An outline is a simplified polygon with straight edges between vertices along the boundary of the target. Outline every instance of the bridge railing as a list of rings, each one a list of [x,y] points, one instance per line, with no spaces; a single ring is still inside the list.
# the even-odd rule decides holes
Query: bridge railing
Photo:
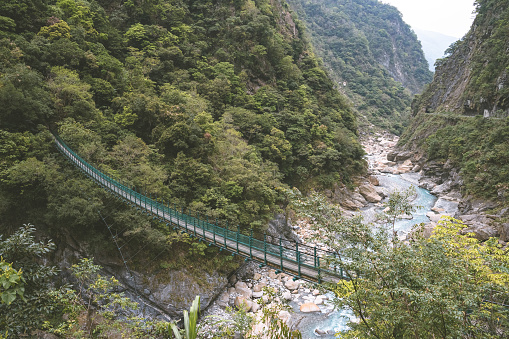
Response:
[[[232,229],[226,222],[226,227],[219,226],[217,219],[213,219],[205,215],[201,217],[196,212],[194,216],[184,213],[186,209],[179,209],[174,205],[172,209],[169,204],[147,196],[129,185],[115,180],[106,175],[91,165],[72,150],[58,135],[54,134],[58,149],[80,170],[99,184],[130,203],[140,208],[169,225],[176,225],[190,235],[198,237],[230,251],[277,267],[282,271],[289,271],[288,262],[294,263],[293,271],[301,278],[301,271],[305,268],[311,268],[317,272],[317,279],[320,283],[322,273],[335,276],[339,279],[347,279],[342,269],[331,266],[329,258],[334,257],[334,253],[315,246],[310,246],[284,240],[280,238],[275,241],[273,237],[263,236],[263,240],[256,238],[253,234],[247,235],[242,233],[239,227]],[[241,247],[248,248],[249,252],[241,251]],[[278,257],[278,262],[274,263],[274,257]]]

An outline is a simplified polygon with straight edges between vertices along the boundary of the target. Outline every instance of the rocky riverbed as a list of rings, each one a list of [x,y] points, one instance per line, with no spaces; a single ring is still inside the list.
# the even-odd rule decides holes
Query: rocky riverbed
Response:
[[[450,161],[444,163],[435,161],[428,161],[425,156],[421,153],[398,149],[396,145],[399,138],[385,133],[375,133],[374,135],[364,138],[370,141],[365,142],[365,148],[371,160],[373,174],[382,173],[400,174],[403,179],[415,182],[418,186],[428,190],[438,198],[428,215],[429,221],[426,225],[426,232],[428,235],[442,216],[451,216],[464,222],[468,226],[461,233],[473,233],[478,240],[484,241],[492,237],[499,237],[499,242],[506,247],[509,240],[509,223],[505,222],[509,214],[509,208],[503,206],[501,202],[480,200],[470,196],[463,196],[462,191],[463,183],[459,171],[453,167]]]
[[[496,204],[461,196],[462,177],[449,165],[428,162],[420,155],[397,149],[398,137],[389,133],[373,131],[362,135],[361,140],[367,154],[366,158],[369,164],[369,172],[367,176],[355,179],[356,188],[352,191],[345,186],[337,185],[324,192],[330,200],[340,204],[345,214],[363,213],[366,219],[371,222],[370,217],[381,209],[383,199],[394,189],[401,189],[413,185],[424,188],[415,195],[421,201],[426,201],[427,207],[417,212],[423,215],[406,223],[409,227],[400,233],[400,237],[406,237],[411,225],[424,222],[424,235],[429,235],[442,216],[451,216],[462,220],[468,226],[463,232],[473,232],[478,239],[485,240],[492,236],[500,236],[502,245],[509,240],[509,224],[501,225],[496,222],[508,211],[502,208],[498,214],[490,214],[485,212],[496,208]],[[283,273],[278,274],[272,269],[265,267],[260,268],[257,264],[251,263],[246,265],[229,280],[229,285],[207,310],[202,319],[212,316],[226,319],[231,318],[231,314],[225,311],[227,306],[236,307],[242,304],[253,313],[258,324],[254,328],[253,332],[263,338],[264,328],[261,306],[285,305],[287,309],[279,311],[279,317],[291,326],[302,331],[303,338],[324,337],[332,337],[335,331],[341,330],[351,314],[333,311],[332,295],[318,289],[313,285],[300,280],[294,281],[292,277]],[[292,225],[283,225],[288,238],[297,239],[303,243],[310,243],[316,233],[305,220],[295,220]],[[217,326],[204,323],[211,338]],[[265,293],[267,287],[272,289],[274,294]],[[325,244],[315,242],[319,248]],[[337,318],[330,319],[331,315]]]

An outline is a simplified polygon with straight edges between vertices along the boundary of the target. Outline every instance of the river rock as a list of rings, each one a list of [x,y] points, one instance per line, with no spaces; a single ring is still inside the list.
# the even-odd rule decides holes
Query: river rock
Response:
[[[431,222],[438,223],[442,215],[441,214],[437,214],[432,212],[427,212],[426,215],[430,220]]]
[[[381,186],[376,186],[375,189],[378,195],[382,197],[383,198],[387,197],[389,193],[388,189]]]
[[[374,203],[381,202],[382,198],[376,191],[374,186],[370,184],[367,184],[359,186],[359,191],[362,196],[369,202]]]
[[[440,197],[435,203],[433,207],[433,208],[438,209],[443,209],[445,213],[453,216],[458,212],[458,208],[459,204],[458,202],[445,199],[446,198]]]
[[[240,295],[244,297],[250,299],[253,293],[251,289],[249,288],[245,282],[240,281],[235,284],[235,292]]]
[[[314,303],[312,302],[308,302],[306,303],[302,303],[304,304],[300,305],[300,311],[304,313],[316,312],[320,312],[320,308]]]
[[[427,239],[431,237],[433,231],[437,224],[433,222],[431,222],[417,227],[407,234],[406,239],[406,240],[410,241],[417,238],[419,236],[421,236]]]
[[[287,281],[286,280],[285,287],[288,288],[290,290],[295,290],[299,288],[300,284],[300,283],[291,279]]]
[[[255,313],[259,310],[261,306],[257,302],[253,302],[251,308],[251,312]]]
[[[252,294],[252,298],[261,298],[263,296],[263,292],[261,291],[259,292],[253,292]]]
[[[500,231],[500,240],[504,241],[505,242],[509,242],[509,223],[504,223],[499,226]]]
[[[283,322],[287,324],[289,323],[291,319],[291,315],[288,311],[284,310],[282,311],[280,311],[278,315],[278,318],[283,321]]]
[[[434,187],[431,191],[432,194],[437,195],[444,195],[451,190],[451,181],[447,181],[443,183]]]
[[[228,292],[226,290],[225,292],[221,294],[218,301],[218,305],[222,307],[224,307],[228,306],[230,296]]]
[[[496,237],[500,236],[498,230],[494,227],[490,225],[476,223],[460,231],[461,234],[474,233],[475,238],[481,241],[485,241],[492,237]]]
[[[398,153],[394,156],[394,160],[392,161],[401,162],[399,161],[404,161],[410,158],[414,154],[410,151],[403,151]]]
[[[368,177],[368,181],[374,186],[379,186],[380,184],[378,178],[375,176],[371,175]]]
[[[396,151],[392,151],[387,154],[387,160],[393,162],[394,162],[398,153]]]
[[[253,292],[258,292],[262,291],[263,287],[266,287],[266,283],[260,283],[256,284],[253,288]]]
[[[290,300],[292,299],[292,293],[289,291],[285,291],[282,296],[283,296],[284,299],[289,301]]]
[[[253,279],[253,280],[257,281],[261,279],[261,277],[262,277],[260,273],[255,273]]]
[[[459,216],[459,220],[460,218],[464,223],[468,225],[481,224],[490,224],[492,223],[492,219],[484,215],[476,214],[470,214],[468,215],[463,215]]]
[[[251,310],[253,303],[252,301],[242,296],[237,296],[235,299],[234,304],[239,310],[242,306],[247,311]]]
[[[326,333],[328,332],[317,328],[314,330],[315,334],[316,335],[320,336],[328,334]]]
[[[281,237],[285,240],[291,240],[298,241],[297,235],[293,232],[291,223],[290,222],[286,215],[277,213],[274,215],[274,219],[270,220],[268,224],[267,234],[273,237],[277,238]]]

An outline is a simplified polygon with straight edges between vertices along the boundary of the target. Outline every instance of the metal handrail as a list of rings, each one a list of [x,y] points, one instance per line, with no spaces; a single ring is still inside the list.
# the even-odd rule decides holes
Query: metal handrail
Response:
[[[206,220],[200,219],[199,214],[192,216],[192,212],[188,209],[188,215],[183,208],[180,212],[175,206],[171,208],[169,203],[165,204],[144,195],[135,188],[117,181],[104,174],[75,153],[57,134],[53,133],[58,150],[67,158],[81,171],[100,185],[123,199],[128,203],[132,203],[143,209],[165,223],[175,225],[191,235],[202,239],[212,244],[251,259],[259,261],[266,265],[271,264],[282,271],[286,271],[299,278],[315,281],[322,282],[322,276],[328,276],[330,280],[348,279],[343,271],[337,272],[334,267],[323,266],[329,261],[322,259],[335,255],[331,252],[295,242],[292,246],[285,245],[280,237],[279,243],[267,241],[267,235],[260,239],[254,237],[252,233],[248,235],[242,234],[239,228],[232,230],[226,222],[226,227],[219,226],[217,218],[215,223],[209,222],[209,217],[205,216]],[[269,262],[266,257],[277,257],[277,263]],[[253,251],[262,253],[261,257],[253,256]],[[313,276],[306,272],[305,268],[314,272]],[[246,252],[240,251],[239,246],[246,248]],[[216,238],[224,238],[218,242]],[[233,246],[227,243],[234,242]]]

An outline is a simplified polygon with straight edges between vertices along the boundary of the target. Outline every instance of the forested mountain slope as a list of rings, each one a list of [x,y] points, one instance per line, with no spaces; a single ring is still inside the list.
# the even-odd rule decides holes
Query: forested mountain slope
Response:
[[[481,0],[477,2],[477,16],[469,32],[460,40],[455,43],[446,51],[447,57],[437,61],[436,75],[432,83],[414,104],[414,113],[421,112],[451,112],[468,115],[507,116],[509,112],[509,93],[508,76],[509,54],[507,48],[509,37],[509,20],[508,1],[491,1]]]
[[[48,210],[48,195],[60,194],[42,178],[34,182],[34,164],[40,164],[39,170],[57,170],[61,162],[47,160],[53,150],[46,128],[59,129],[63,138],[87,159],[109,173],[161,197],[210,212],[244,225],[260,222],[271,216],[279,198],[276,188],[284,183],[301,186],[347,181],[350,175],[363,169],[362,150],[356,139],[356,124],[353,112],[342,95],[336,90],[302,35],[302,27],[282,1],[161,1],[7,0],[0,3],[1,43],[0,127],[2,131],[2,189],[5,199],[3,212],[12,220],[21,194],[20,182],[28,181],[25,196],[35,194],[35,186],[40,185],[34,208],[52,218],[55,214]],[[43,218],[39,215],[27,219],[37,221]]]
[[[401,15],[395,7],[372,0],[340,0],[312,1],[291,0],[289,1],[306,23],[316,52],[323,60],[338,87],[351,99],[359,112],[367,117],[370,122],[400,134],[409,114],[409,108],[413,93],[419,93],[424,86],[432,80],[432,74],[429,70],[420,44],[411,28],[403,22]]]
[[[41,236],[53,238],[59,251],[54,257],[56,263],[69,264],[71,254],[88,255],[119,270],[125,268],[105,224],[111,225],[131,264],[149,286],[139,287],[168,314],[175,315],[200,293],[205,307],[235,265],[231,256],[176,232],[112,198],[73,168],[56,150],[50,133],[53,129],[80,155],[113,178],[119,179],[142,192],[193,214],[205,214],[248,232],[262,232],[286,200],[281,188],[289,185],[308,188],[349,182],[351,176],[364,172],[363,150],[357,140],[356,118],[345,97],[337,91],[303,35],[303,28],[284,1],[274,0],[89,0],[1,0],[0,10],[0,233],[6,236],[26,222],[35,225]],[[46,317],[22,311],[28,307],[20,301],[16,313],[30,319],[32,326],[40,326]],[[8,306],[0,304],[1,311]]]
[[[459,169],[464,182],[463,193],[495,200],[500,203],[506,203],[509,185],[509,118],[509,84],[508,80],[509,64],[509,55],[507,47],[509,43],[509,1],[478,0],[476,4],[477,15],[470,30],[463,39],[458,41],[447,50],[448,56],[437,62],[435,78],[422,95],[417,97],[413,103],[413,112],[415,117],[400,141],[403,147],[418,149],[430,160],[445,162]]]

